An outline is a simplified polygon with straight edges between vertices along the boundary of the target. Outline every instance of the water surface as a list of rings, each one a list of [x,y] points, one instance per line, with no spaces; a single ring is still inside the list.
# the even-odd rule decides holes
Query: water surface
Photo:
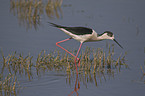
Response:
[[[80,88],[78,91],[79,96],[95,96],[97,95],[102,96],[123,96],[135,96],[139,94],[140,96],[144,96],[145,92],[144,90],[145,88],[144,82],[145,78],[141,79],[143,74],[140,66],[144,66],[145,56],[145,37],[145,15],[144,11],[145,7],[144,5],[145,1],[141,0],[140,1],[136,0],[119,1],[111,0],[67,0],[63,0],[61,7],[61,13],[59,9],[58,11],[60,16],[58,18],[55,14],[53,19],[46,15],[46,13],[40,15],[40,22],[41,24],[37,26],[37,30],[35,27],[29,28],[26,25],[20,24],[20,22],[17,15],[14,15],[13,12],[10,12],[10,1],[2,0],[0,4],[0,10],[1,14],[0,23],[1,27],[0,28],[0,47],[3,51],[5,56],[12,52],[17,51],[17,53],[22,53],[25,55],[31,54],[35,58],[37,57],[41,50],[45,50],[49,53],[58,47],[54,43],[69,37],[59,30],[50,26],[47,22],[52,22],[63,25],[70,26],[84,26],[88,27],[93,28],[96,32],[101,33],[107,30],[112,31],[115,35],[116,39],[125,49],[121,49],[118,45],[111,41],[107,40],[98,42],[84,43],[82,50],[86,49],[86,46],[90,46],[93,48],[103,48],[104,50],[108,50],[106,47],[106,42],[114,44],[115,48],[115,56],[119,56],[121,54],[127,52],[126,58],[129,69],[123,67],[120,72],[115,72],[114,76],[110,76],[107,74],[105,74],[106,80],[102,77],[101,81],[98,75],[97,80],[98,84],[96,87],[95,81],[86,83],[80,82]],[[61,96],[66,96],[70,94],[74,90],[75,86],[76,78],[76,74],[71,77],[71,85],[68,81],[67,73],[61,72],[59,73],[51,71],[51,72],[42,73],[40,77],[34,74],[32,81],[24,77],[18,77],[21,87],[18,93],[18,96],[33,96],[31,95],[40,96]],[[79,45],[78,41],[72,40],[62,44],[63,47],[68,48],[73,48],[77,49]],[[77,96],[77,92],[73,95]]]

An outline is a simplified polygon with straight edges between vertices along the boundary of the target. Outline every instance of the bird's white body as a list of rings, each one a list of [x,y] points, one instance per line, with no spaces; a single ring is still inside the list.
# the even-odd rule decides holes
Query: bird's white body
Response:
[[[62,30],[62,31],[74,39],[81,42],[81,43],[86,42],[91,40],[92,41],[91,39],[93,39],[94,38],[95,39],[97,35],[95,31],[92,34],[85,34],[85,35],[75,35],[75,34],[73,34],[72,33],[62,28],[59,29]],[[92,38],[92,37],[94,37]]]
[[[68,31],[63,28],[58,28],[68,35],[74,39],[82,43],[85,42],[89,42],[100,41],[106,39],[112,39],[113,41],[114,37],[114,34],[113,37],[110,37],[106,34],[108,33],[102,34],[104,35],[98,36],[98,34],[93,30],[92,29],[92,34],[78,35],[76,35]]]

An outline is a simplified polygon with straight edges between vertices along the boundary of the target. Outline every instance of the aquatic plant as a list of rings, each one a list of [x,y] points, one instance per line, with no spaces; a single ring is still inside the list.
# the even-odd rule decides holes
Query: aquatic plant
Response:
[[[15,93],[16,89],[16,86],[15,88],[17,81],[16,76],[18,75],[22,76],[24,75],[30,80],[34,79],[33,78],[33,75],[38,75],[39,77],[43,71],[43,73],[51,71],[59,72],[63,72],[66,74],[67,74],[66,82],[70,84],[71,84],[71,79],[76,77],[75,76],[76,72],[76,68],[74,60],[75,58],[71,56],[67,53],[66,52],[64,53],[58,50],[53,51],[49,53],[48,53],[44,50],[41,51],[38,55],[35,62],[35,60],[33,60],[33,56],[30,56],[30,54],[24,56],[23,54],[19,54],[16,52],[12,53],[7,56],[4,56],[4,54],[2,50],[1,49],[2,59],[2,65],[0,79],[1,79],[0,86],[1,94],[4,93],[6,94]],[[107,54],[102,48],[93,49],[93,48],[86,47],[86,49],[82,51],[82,52],[79,57],[81,61],[80,66],[78,71],[79,75],[77,77],[77,81],[79,82],[83,82],[83,84],[87,86],[86,82],[92,82],[94,81],[96,86],[98,86],[98,82],[97,77],[99,80],[99,82],[102,82],[102,79],[106,81],[106,77],[105,74],[106,74],[110,77],[114,77],[114,75],[115,71],[120,72],[120,70],[124,65],[127,69],[128,65],[125,62],[125,54],[124,56],[120,55],[117,59],[118,60],[114,60],[113,55],[114,57],[114,48],[111,48],[109,45],[109,50]],[[73,50],[72,53],[75,54],[76,54],[76,50]],[[10,74],[6,76],[4,74]],[[9,89],[5,87],[9,86]],[[6,93],[7,91],[11,93]]]
[[[10,74],[10,73],[4,77],[2,76],[4,75],[0,74],[0,96],[12,96],[12,95],[16,96],[16,85],[19,85],[16,77],[14,74]],[[4,79],[3,80],[3,78],[4,78]]]
[[[24,58],[23,54],[21,54],[17,55],[15,51],[14,53],[8,55],[8,56],[5,57],[3,53],[2,51],[2,53],[3,63],[1,73],[4,74],[2,73],[6,70],[4,69],[8,69],[8,72],[11,74],[16,74],[14,75],[18,74],[22,75],[24,72],[26,76],[27,75],[30,81],[30,78],[32,78],[32,74],[31,70],[32,64],[33,66],[32,59],[32,58],[34,58],[29,55],[25,57]]]
[[[36,30],[37,28],[41,23],[40,22],[41,15],[42,16],[45,12],[49,18],[53,18],[55,17],[60,18],[61,13],[62,15],[61,5],[63,0],[49,0],[46,2],[41,1],[43,0],[10,0],[10,10],[13,14],[17,16],[19,21],[19,24],[22,25],[26,26],[27,29],[34,27]]]

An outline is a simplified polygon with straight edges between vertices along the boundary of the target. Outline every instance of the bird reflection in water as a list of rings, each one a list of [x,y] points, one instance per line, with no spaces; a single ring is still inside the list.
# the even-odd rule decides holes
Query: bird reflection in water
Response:
[[[78,71],[76,69],[76,78],[74,90],[67,96],[72,96],[74,92],[75,94],[76,92],[77,96],[79,96],[78,90],[80,89],[80,83],[78,79]]]

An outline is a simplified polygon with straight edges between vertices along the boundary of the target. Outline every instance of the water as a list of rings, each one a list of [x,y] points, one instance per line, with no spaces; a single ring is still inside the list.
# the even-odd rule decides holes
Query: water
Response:
[[[23,53],[26,55],[29,53],[36,58],[40,51],[44,49],[48,52],[53,50],[57,48],[55,44],[58,40],[59,41],[69,37],[59,30],[50,26],[46,21],[52,22],[63,25],[72,26],[84,26],[88,27],[93,28],[96,32],[101,33],[107,30],[112,31],[115,35],[116,40],[125,48],[121,49],[115,42],[107,40],[105,41],[88,43],[84,43],[82,50],[87,46],[91,46],[92,48],[96,48],[100,47],[106,50],[106,42],[113,44],[115,44],[115,55],[121,55],[119,54],[127,52],[126,59],[127,59],[126,63],[129,65],[129,69],[122,68],[121,72],[117,73],[113,76],[109,76],[105,73],[106,80],[102,77],[97,79],[98,86],[96,87],[94,79],[93,78],[93,83],[89,82],[85,84],[80,81],[80,88],[78,91],[79,96],[89,96],[87,95],[96,96],[96,95],[103,96],[123,96],[121,95],[128,96],[135,96],[139,94],[140,96],[144,96],[145,92],[144,90],[145,88],[144,82],[141,78],[143,74],[141,70],[140,66],[144,66],[145,54],[144,49],[145,51],[145,27],[144,29],[145,23],[145,15],[144,11],[145,7],[144,5],[145,1],[141,0],[140,1],[136,0],[119,1],[113,0],[68,0],[63,1],[61,8],[62,14],[58,11],[60,15],[60,19],[56,17],[51,19],[46,16],[46,14],[40,16],[40,27],[39,25],[36,31],[34,27],[30,28],[25,27],[27,26],[20,25],[17,15],[15,17],[10,10],[10,1],[2,0],[0,4],[0,10],[1,14],[0,15],[0,34],[1,32],[0,39],[0,47],[3,51],[5,56],[12,52],[16,51],[19,53]],[[20,96],[33,96],[31,95],[40,96],[66,96],[70,94],[74,90],[75,86],[76,76],[71,78],[71,84],[68,83],[67,75],[63,72],[58,73],[56,72],[47,72],[39,77],[34,75],[32,81],[30,81],[24,77],[19,79],[19,81],[22,86],[17,94]],[[68,48],[78,48],[79,43],[74,40],[72,40],[62,44],[63,47]],[[74,95],[77,96],[77,95],[74,91]]]

